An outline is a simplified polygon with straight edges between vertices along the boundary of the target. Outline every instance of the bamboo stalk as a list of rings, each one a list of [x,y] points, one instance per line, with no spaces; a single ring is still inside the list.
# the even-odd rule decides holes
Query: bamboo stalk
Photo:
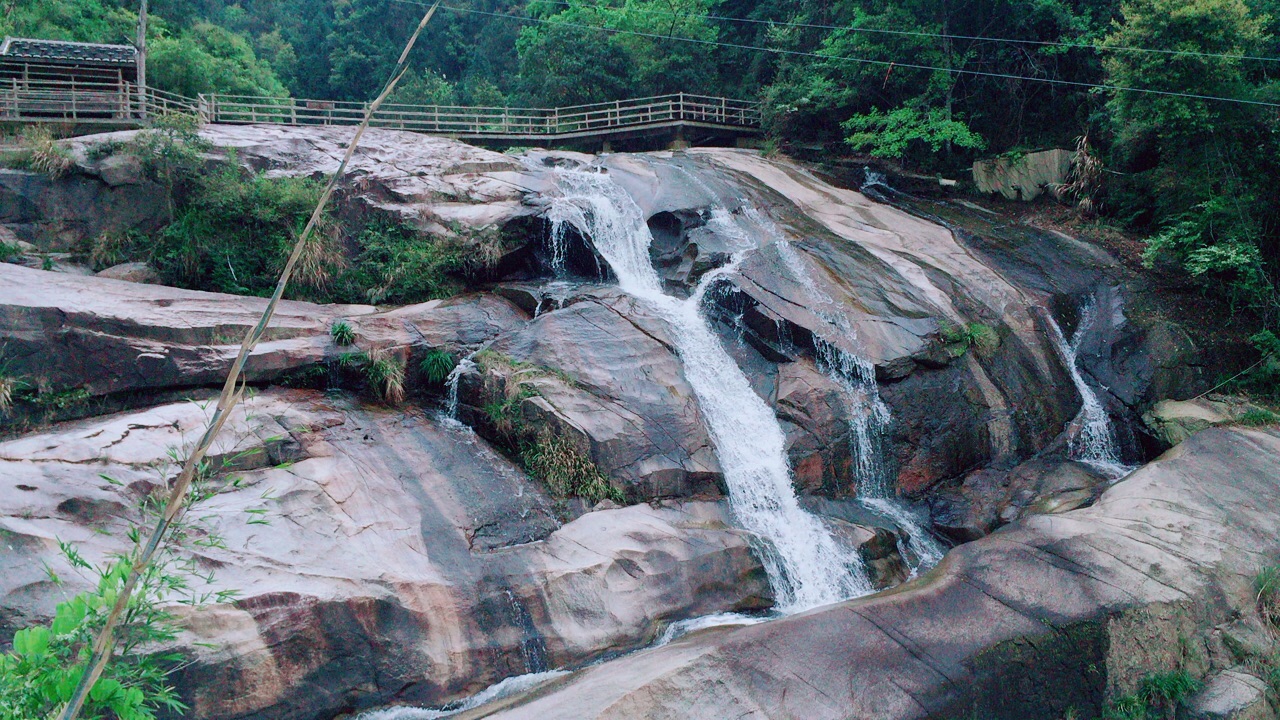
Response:
[[[438,0],[426,13],[404,48],[395,69],[382,91],[366,110],[363,120],[354,135],[339,166],[327,184],[313,212],[299,237],[279,278],[275,289],[259,321],[245,336],[236,359],[231,365],[214,413],[199,441],[185,461],[181,473],[172,487],[166,507],[141,553],[133,561],[130,573],[103,627],[96,638],[86,671],[82,676],[71,699],[60,715],[60,720],[76,720],[89,694],[114,652],[115,632],[138,581],[149,565],[164,536],[185,505],[186,496],[196,471],[235,406],[243,396],[244,384],[239,379],[248,358],[268,326],[309,239],[375,111],[390,94],[407,69],[406,64],[409,53],[439,5]]]

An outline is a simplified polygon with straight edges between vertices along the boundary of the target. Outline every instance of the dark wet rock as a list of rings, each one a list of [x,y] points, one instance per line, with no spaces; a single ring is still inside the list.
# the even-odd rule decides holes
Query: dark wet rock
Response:
[[[852,476],[849,422],[850,410],[843,389],[815,367],[810,359],[804,358],[795,362],[779,364],[777,373],[776,412],[787,435],[787,449],[797,487],[805,493],[821,493],[834,496],[856,494],[857,488]]]
[[[1004,531],[953,550],[933,573],[893,591],[765,624],[690,637],[660,649],[587,669],[572,681],[491,715],[505,720],[658,717],[705,719],[761,717],[900,719],[977,716],[994,720],[1058,720],[1071,708],[1085,717],[1098,716],[1107,700],[1134,691],[1149,672],[1197,666],[1189,647],[1229,618],[1257,614],[1251,578],[1280,551],[1280,492],[1273,480],[1280,471],[1280,434],[1211,428],[1109,489],[1095,506],[1066,513],[1031,517]],[[1201,661],[1197,673],[1226,670]]]
[[[167,222],[167,209],[162,188],[152,183],[110,185],[96,178],[75,174],[56,180],[42,174],[19,170],[0,169],[0,226],[6,227],[22,240],[31,243],[44,253],[77,250],[103,233],[128,229],[144,232],[154,231]]]
[[[929,499],[934,524],[939,532],[956,542],[969,542],[989,534],[998,527],[1030,515],[1061,513],[1091,504],[1108,485],[1108,480],[1086,464],[1047,457],[1027,461],[1009,470],[983,468],[967,474],[959,486],[936,491]]]

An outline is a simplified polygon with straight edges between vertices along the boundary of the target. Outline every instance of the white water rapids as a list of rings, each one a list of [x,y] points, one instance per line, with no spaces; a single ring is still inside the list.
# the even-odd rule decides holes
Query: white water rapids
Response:
[[[781,611],[792,612],[871,592],[857,554],[837,542],[820,519],[799,507],[785,451],[785,436],[772,410],[753,390],[746,376],[722,346],[700,309],[702,294],[715,277],[731,271],[742,254],[738,253],[728,267],[705,276],[693,296],[685,301],[666,295],[648,254],[652,238],[643,214],[632,198],[605,173],[563,169],[556,173],[561,194],[553,199],[547,216],[556,227],[570,226],[589,239],[616,275],[621,289],[642,303],[668,324],[687,378],[694,391],[723,470],[733,513],[744,528],[770,543],[772,549],[761,554]]]
[[[1076,434],[1069,439],[1069,458],[1088,465],[1114,480],[1128,474],[1133,468],[1122,463],[1110,417],[1095,391],[1085,380],[1078,361],[1079,351],[1084,338],[1096,320],[1096,301],[1091,297],[1080,309],[1078,325],[1069,341],[1050,312],[1045,314],[1052,339],[1066,366],[1082,401],[1081,408],[1074,422],[1078,427]]]

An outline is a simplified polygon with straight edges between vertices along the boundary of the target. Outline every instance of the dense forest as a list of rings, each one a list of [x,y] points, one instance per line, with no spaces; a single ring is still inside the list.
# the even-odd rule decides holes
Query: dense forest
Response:
[[[1063,193],[1084,212],[1148,237],[1147,262],[1176,268],[1222,296],[1256,327],[1275,328],[1280,309],[1275,289],[1280,259],[1280,217],[1271,186],[1280,152],[1280,85],[1273,77],[1280,68],[1280,8],[1271,0],[840,0],[476,0],[444,7],[428,28],[395,99],[410,103],[528,106],[561,106],[681,91],[761,99],[772,144],[833,148],[895,160],[925,171],[958,172],[976,157],[1055,146],[1080,148],[1075,175]],[[215,92],[355,100],[371,98],[424,9],[420,3],[399,0],[152,0],[149,38],[151,79],[160,88],[188,95]],[[0,33],[95,42],[129,42],[136,29],[134,0],[3,0]],[[1254,339],[1264,353],[1280,349],[1276,336],[1262,331]]]

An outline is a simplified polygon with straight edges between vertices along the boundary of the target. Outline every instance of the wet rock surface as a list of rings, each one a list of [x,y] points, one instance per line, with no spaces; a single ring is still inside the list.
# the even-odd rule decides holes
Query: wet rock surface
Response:
[[[914,718],[963,716],[976,710],[984,718],[1060,718],[1070,706],[1090,717],[1100,713],[1106,698],[1133,691],[1144,674],[1181,663],[1178,637],[1199,638],[1228,617],[1256,614],[1251,579],[1280,549],[1277,477],[1280,435],[1264,431],[1204,431],[1107,491],[1094,507],[1025,519],[1014,527],[955,549],[931,575],[888,593],[760,625],[699,636],[584,671],[574,680],[489,716],[497,718],[731,718],[752,715],[769,718]]]

